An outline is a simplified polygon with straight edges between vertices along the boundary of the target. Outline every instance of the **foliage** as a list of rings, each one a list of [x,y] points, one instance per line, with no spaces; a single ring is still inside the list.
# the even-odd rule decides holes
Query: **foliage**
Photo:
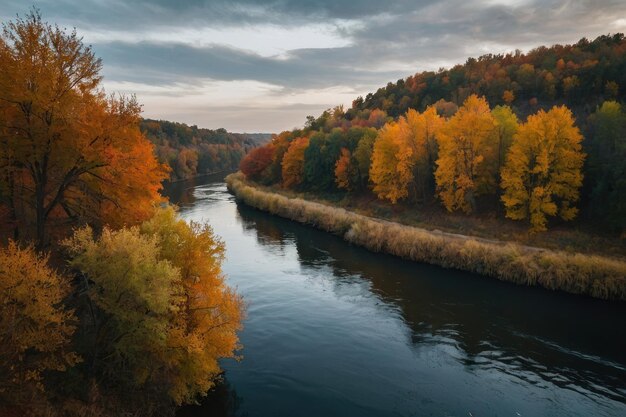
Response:
[[[607,101],[590,117],[591,133],[586,147],[589,155],[586,168],[586,178],[590,196],[589,207],[590,215],[600,220],[612,229],[624,234],[626,230],[626,115],[621,104],[614,101]]]
[[[205,129],[180,123],[159,120],[143,119],[140,126],[143,134],[154,144],[159,161],[171,167],[170,179],[177,180],[188,178],[197,175],[221,171],[231,171],[236,169],[246,153],[270,140],[268,134],[240,134],[228,132],[224,129]]]
[[[304,160],[305,152],[309,144],[309,139],[305,137],[295,140],[291,143],[282,161],[282,171],[283,187],[290,188],[300,185],[304,179]]]
[[[252,149],[242,160],[240,164],[240,169],[248,178],[255,180],[263,180],[269,177],[270,173],[266,170],[271,166],[273,159],[275,150],[275,146],[270,143],[270,144]]]
[[[395,119],[412,108],[421,111],[442,99],[459,105],[472,94],[483,96],[493,105],[511,105],[524,115],[537,111],[528,103],[533,99],[542,108],[547,109],[558,103],[580,111],[591,108],[605,100],[623,100],[626,93],[626,73],[623,69],[626,64],[626,39],[622,33],[611,35],[602,35],[593,40],[583,39],[573,45],[556,45],[549,47],[542,46],[525,53],[518,51],[506,54],[488,54],[475,58],[470,58],[463,64],[456,65],[448,69],[420,72],[394,83],[390,83],[365,97],[360,97],[353,101],[352,107],[344,112],[344,118],[350,120],[364,112],[380,109]]]
[[[154,407],[191,402],[211,388],[220,371],[218,359],[232,356],[239,347],[236,332],[240,327],[243,311],[241,299],[225,285],[221,270],[224,247],[215,237],[210,227],[194,223],[189,224],[177,218],[172,208],[156,210],[154,217],[140,226],[113,231],[107,228],[97,238],[89,227],[81,229],[63,243],[71,257],[70,266],[85,276],[90,284],[86,290],[93,305],[93,328],[84,330],[93,334],[82,336],[93,341],[84,353],[90,372],[104,388],[115,391],[128,405],[128,409],[141,408],[146,401]]]
[[[10,242],[7,248],[0,248],[0,414],[2,414],[2,405],[8,405],[30,411],[24,414],[35,413],[34,408],[39,408],[45,401],[43,378],[46,373],[52,371],[63,371],[79,362],[79,357],[71,351],[70,342],[75,329],[75,318],[73,312],[64,308],[63,301],[69,291],[68,279],[60,275],[48,266],[48,258],[37,254],[32,248],[21,249],[15,242]]]
[[[559,216],[564,220],[572,220],[578,211],[574,204],[579,199],[579,190],[582,184],[582,168],[584,157],[581,144],[582,136],[574,123],[573,115],[565,106],[555,107],[548,112],[541,111],[537,114],[529,117],[526,123],[520,126],[512,144],[502,174],[502,185],[504,192],[502,199],[506,209],[506,217],[518,220],[525,219],[529,220],[533,231],[546,231],[547,216]]]
[[[408,189],[409,185],[413,179],[412,167],[413,161],[411,148],[409,148],[402,131],[403,125],[398,122],[387,123],[381,130],[374,144],[371,166],[369,175],[371,180],[374,185],[373,190],[379,198],[388,200],[393,203],[408,196]]]
[[[495,121],[488,104],[485,99],[472,95],[464,103],[457,113],[446,122],[437,135],[439,153],[435,175],[439,197],[448,211],[461,210],[466,213],[470,213],[476,209],[476,196],[494,191],[497,185],[494,180],[497,172],[484,161],[493,153],[493,144]]]
[[[236,331],[240,330],[244,311],[242,299],[226,285],[221,268],[225,249],[224,245],[215,235],[209,225],[192,222],[188,223],[178,217],[173,209],[169,208],[157,211],[154,217],[140,226],[141,234],[158,237],[159,243],[159,257],[169,262],[180,271],[182,281],[184,302],[175,317],[175,326],[170,329],[170,349],[177,349],[171,354],[179,356],[174,359],[179,364],[173,369],[179,374],[169,393],[177,403],[193,401],[196,396],[203,395],[213,386],[215,379],[221,371],[217,359],[234,357],[234,352],[240,348]]]
[[[352,162],[351,155],[350,151],[346,148],[341,148],[341,154],[335,165],[335,180],[338,188],[345,189],[349,191],[352,190],[352,185],[354,181],[352,179],[354,176],[354,170],[351,163]]]
[[[37,12],[32,12],[24,19],[18,19],[5,25],[0,41],[0,118],[0,180],[1,200],[9,209],[9,221],[14,225],[14,235],[31,234],[40,246],[45,245],[51,225],[82,222],[107,223],[117,226],[126,223],[140,222],[150,216],[152,203],[159,198],[158,191],[167,171],[155,159],[152,147],[138,129],[140,107],[134,98],[106,97],[100,88],[100,60],[96,59],[90,47],[85,46],[75,32],[68,33],[61,29],[43,22]]]

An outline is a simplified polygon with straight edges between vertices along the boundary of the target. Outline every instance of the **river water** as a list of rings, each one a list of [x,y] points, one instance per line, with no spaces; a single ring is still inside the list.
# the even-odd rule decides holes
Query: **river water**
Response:
[[[237,204],[219,175],[170,185],[166,194],[180,206],[184,219],[209,222],[228,248],[224,268],[229,284],[236,287],[247,303],[247,316],[241,336],[243,360],[223,360],[224,380],[201,405],[180,410],[179,416],[321,417],[326,416],[626,416],[626,305],[513,285],[485,277],[402,260],[351,246],[338,237]]]

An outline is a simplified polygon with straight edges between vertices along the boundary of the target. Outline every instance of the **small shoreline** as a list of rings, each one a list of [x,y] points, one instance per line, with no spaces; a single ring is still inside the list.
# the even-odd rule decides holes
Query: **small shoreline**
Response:
[[[406,259],[479,274],[523,285],[530,285],[611,300],[626,300],[626,262],[603,256],[567,252],[522,245],[517,243],[480,238],[445,232],[428,230],[361,215],[348,210],[298,198],[290,198],[280,194],[258,189],[246,181],[241,173],[227,175],[226,182],[229,190],[239,200],[255,208],[336,234],[349,242],[375,252],[385,253]]]

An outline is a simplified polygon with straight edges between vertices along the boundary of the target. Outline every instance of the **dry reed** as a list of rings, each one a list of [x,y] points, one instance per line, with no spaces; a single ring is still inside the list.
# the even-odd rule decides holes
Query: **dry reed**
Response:
[[[258,209],[339,235],[349,242],[375,252],[391,254],[409,260],[472,272],[523,285],[532,285],[605,299],[626,300],[626,262],[601,256],[550,250],[525,246],[511,242],[497,242],[427,230],[376,219],[319,203],[261,190],[246,182],[242,173],[235,173],[226,178],[228,189],[241,201]]]

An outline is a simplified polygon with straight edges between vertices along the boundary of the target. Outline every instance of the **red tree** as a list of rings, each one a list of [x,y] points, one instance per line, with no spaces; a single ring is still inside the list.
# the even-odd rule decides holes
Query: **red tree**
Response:
[[[273,144],[269,144],[264,146],[253,149],[243,158],[240,164],[240,169],[248,179],[257,180],[261,178],[263,173],[272,162],[275,148]]]

